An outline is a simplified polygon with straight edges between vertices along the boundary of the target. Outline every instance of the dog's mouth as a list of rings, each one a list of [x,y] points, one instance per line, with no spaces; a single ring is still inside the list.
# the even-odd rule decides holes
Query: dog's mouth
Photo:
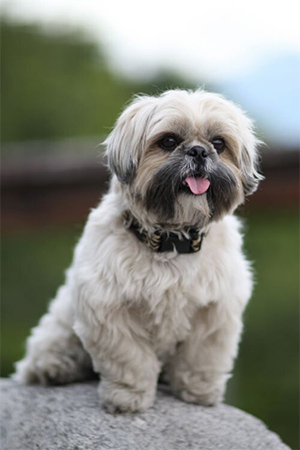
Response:
[[[207,192],[210,186],[210,182],[207,178],[196,176],[189,176],[183,180],[181,187],[182,190],[186,192],[191,193],[195,195],[202,195]]]

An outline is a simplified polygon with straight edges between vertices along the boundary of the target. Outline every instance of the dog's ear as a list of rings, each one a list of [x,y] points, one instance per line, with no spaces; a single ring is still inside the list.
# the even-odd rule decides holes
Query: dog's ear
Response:
[[[117,121],[113,130],[104,142],[110,170],[117,175],[118,179],[124,184],[128,184],[134,179],[137,168],[145,142],[145,138],[150,120],[153,114],[156,102],[154,97],[141,96],[137,96],[123,112]]]
[[[265,177],[258,172],[258,163],[257,156],[254,160],[248,147],[244,147],[242,159],[243,159],[243,179],[244,195],[246,196],[250,195],[256,191],[258,187],[260,181]]]
[[[260,181],[265,178],[259,173],[259,156],[258,149],[264,143],[258,139],[255,135],[252,121],[248,118],[244,116],[246,127],[246,131],[242,139],[242,145],[240,166],[242,171],[242,179],[244,191],[244,195],[246,196],[250,195],[256,191]]]

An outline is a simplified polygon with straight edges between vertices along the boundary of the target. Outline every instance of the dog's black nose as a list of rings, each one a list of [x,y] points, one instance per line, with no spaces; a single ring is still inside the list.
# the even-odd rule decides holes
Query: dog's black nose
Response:
[[[194,146],[187,151],[187,155],[188,155],[199,160],[206,158],[208,156],[208,152],[204,147],[198,146]]]

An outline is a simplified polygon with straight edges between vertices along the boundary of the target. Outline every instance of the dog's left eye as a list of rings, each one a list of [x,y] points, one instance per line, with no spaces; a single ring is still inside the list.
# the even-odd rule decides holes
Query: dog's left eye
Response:
[[[162,149],[170,151],[174,150],[178,145],[178,143],[176,139],[172,136],[166,136],[158,142],[158,144]]]
[[[218,153],[220,153],[224,151],[225,149],[225,142],[223,138],[215,138],[212,142],[212,144],[217,152]]]

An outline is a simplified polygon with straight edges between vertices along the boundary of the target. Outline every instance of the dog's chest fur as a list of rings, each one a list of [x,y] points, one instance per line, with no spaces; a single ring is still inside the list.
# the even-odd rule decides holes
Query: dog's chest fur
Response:
[[[176,280],[173,285],[167,285],[164,290],[163,286],[147,288],[148,280],[144,279],[145,291],[141,295],[141,299],[136,306],[139,311],[139,317],[152,342],[153,347],[157,355],[162,359],[174,351],[177,343],[185,340],[191,329],[191,323],[196,311],[199,307],[199,300],[192,291],[189,293],[182,289],[182,280]]]
[[[122,308],[133,310],[137,320],[151,339],[156,353],[162,358],[174,350],[177,343],[185,340],[189,334],[194,316],[202,308],[223,298],[229,291],[234,265],[235,253],[240,254],[240,238],[238,230],[239,226],[236,217],[227,217],[224,221],[212,225],[200,251],[194,254],[180,255],[173,253],[158,254],[149,249],[128,230],[124,229],[119,208],[114,205],[113,198],[108,195],[99,208],[92,212],[85,232],[77,250],[77,260],[80,264],[78,274],[79,279],[85,278],[84,282],[86,286],[96,285],[98,289],[88,294],[88,301],[94,310]],[[107,203],[112,199],[112,205]]]

